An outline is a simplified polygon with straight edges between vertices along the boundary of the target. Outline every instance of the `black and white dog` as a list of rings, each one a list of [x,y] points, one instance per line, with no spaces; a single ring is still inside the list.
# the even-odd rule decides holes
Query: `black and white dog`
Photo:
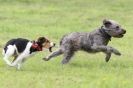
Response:
[[[21,65],[27,58],[28,57],[33,54],[39,51],[42,51],[44,49],[49,49],[50,52],[52,52],[51,50],[53,46],[54,48],[55,44],[55,43],[49,41],[47,38],[43,37],[39,37],[36,41],[32,41],[25,39],[22,38],[12,39],[7,42],[4,48],[2,53],[4,56],[4,58],[3,58],[7,65],[17,67],[17,69],[20,69]],[[14,59],[11,63],[9,60],[9,57],[12,56],[14,57]]]

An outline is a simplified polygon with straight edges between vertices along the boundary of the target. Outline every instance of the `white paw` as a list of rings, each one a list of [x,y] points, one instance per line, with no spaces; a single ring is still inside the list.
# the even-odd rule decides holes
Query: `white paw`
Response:
[[[13,63],[11,64],[8,65],[14,67],[15,67],[17,66]]]
[[[7,62],[6,64],[10,66],[13,64]]]

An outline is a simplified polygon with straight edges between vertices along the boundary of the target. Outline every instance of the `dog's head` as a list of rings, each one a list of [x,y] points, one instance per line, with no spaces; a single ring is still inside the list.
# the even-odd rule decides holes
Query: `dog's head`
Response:
[[[112,20],[108,20],[107,19],[103,20],[103,27],[105,28],[106,34],[107,32],[110,36],[114,37],[119,38],[123,37],[126,32],[126,30],[121,27],[118,23]]]
[[[51,42],[51,41],[44,37],[40,37],[37,39],[37,44],[38,42],[39,46],[43,47],[41,48],[49,49],[50,52],[52,52],[52,49],[55,45],[55,43]]]

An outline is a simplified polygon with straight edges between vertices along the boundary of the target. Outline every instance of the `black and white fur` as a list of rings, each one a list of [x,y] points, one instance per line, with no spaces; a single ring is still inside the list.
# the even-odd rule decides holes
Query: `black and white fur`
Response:
[[[4,56],[3,60],[5,61],[7,65],[17,67],[17,69],[20,69],[21,65],[27,58],[28,57],[35,53],[35,52],[40,51],[42,51],[36,48],[34,48],[32,47],[35,42],[34,40],[34,42],[27,39],[19,38],[16,39],[12,39],[7,42],[4,48],[2,53]],[[38,47],[43,48],[45,48],[45,46],[46,44],[44,43],[49,43],[49,46],[47,48],[50,48],[54,46],[55,45],[54,43],[49,41],[44,37],[39,37],[37,41],[36,42],[38,46]],[[14,56],[14,59],[12,63],[9,61],[9,57],[12,57],[10,56]]]

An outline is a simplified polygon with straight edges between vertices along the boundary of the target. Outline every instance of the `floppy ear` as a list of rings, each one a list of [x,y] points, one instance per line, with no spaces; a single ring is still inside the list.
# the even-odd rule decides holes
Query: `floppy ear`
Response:
[[[37,41],[37,42],[42,43],[43,43],[47,40],[46,39],[45,37],[39,37]]]
[[[103,20],[103,25],[108,28],[109,27],[113,24],[108,20],[106,19]]]

